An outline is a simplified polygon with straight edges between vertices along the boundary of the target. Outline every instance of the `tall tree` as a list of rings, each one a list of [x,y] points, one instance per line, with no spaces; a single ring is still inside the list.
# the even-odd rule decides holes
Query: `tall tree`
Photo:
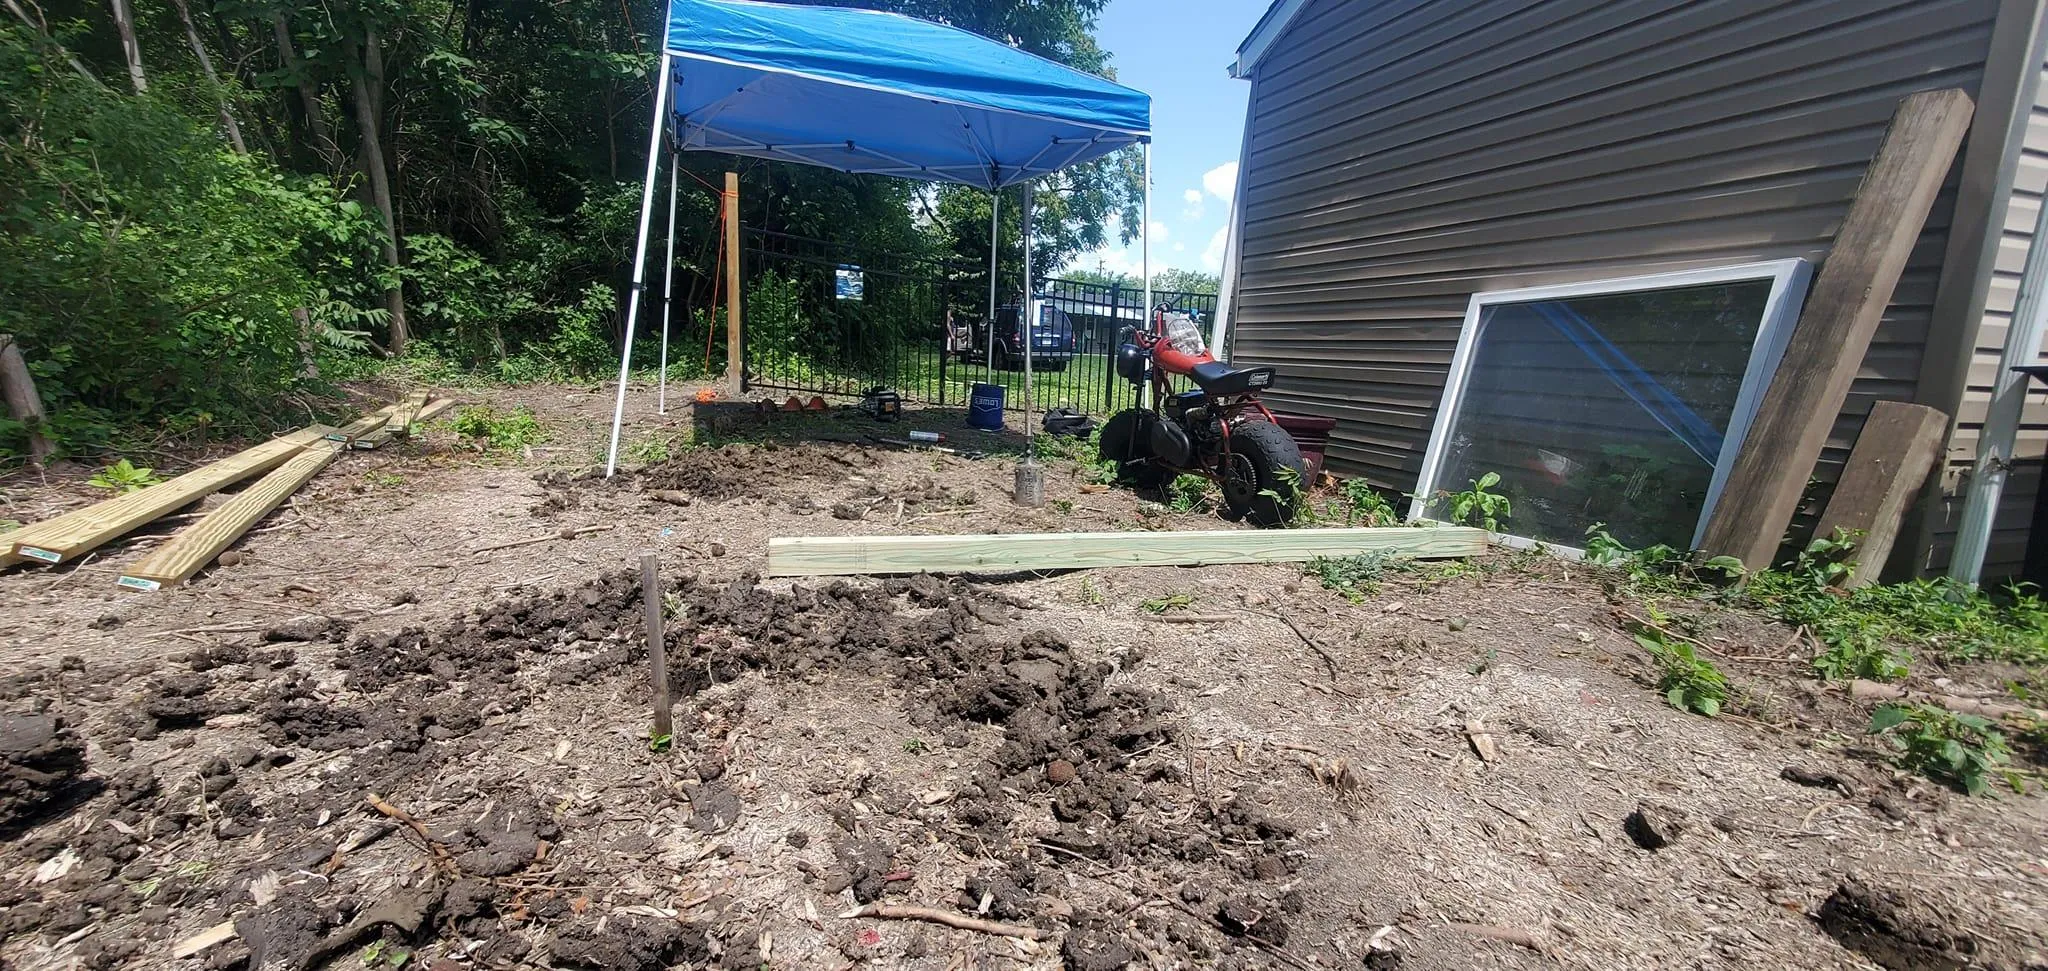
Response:
[[[379,215],[384,233],[380,246],[389,275],[384,294],[390,334],[390,352],[395,355],[402,354],[410,338],[406,317],[398,230],[380,126],[379,93],[384,83],[379,37],[375,25],[366,25],[360,38],[350,37],[346,42],[347,69],[353,94],[354,114],[358,130],[360,165],[367,178],[372,202]]]
[[[205,76],[216,91],[222,90],[220,78],[193,22],[187,0],[173,0],[188,43]],[[220,101],[219,114],[227,139],[238,154],[248,154],[240,128],[227,100],[223,97]]]
[[[133,89],[138,94],[146,93],[148,89],[132,12],[128,0],[109,0],[120,41],[124,58]]]

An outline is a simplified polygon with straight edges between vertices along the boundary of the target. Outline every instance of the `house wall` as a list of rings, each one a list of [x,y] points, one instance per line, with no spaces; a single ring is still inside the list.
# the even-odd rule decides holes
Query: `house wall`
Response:
[[[1401,490],[1413,489],[1465,309],[1471,293],[1786,257],[1821,260],[1899,99],[1919,89],[1979,87],[1999,0],[1488,0],[1311,0],[1253,70],[1233,318],[1234,360],[1280,366],[1279,407],[1340,419],[1329,457],[1332,468]],[[1872,400],[1913,399],[1956,196],[1952,175],[1901,280],[1816,474],[1831,483]]]

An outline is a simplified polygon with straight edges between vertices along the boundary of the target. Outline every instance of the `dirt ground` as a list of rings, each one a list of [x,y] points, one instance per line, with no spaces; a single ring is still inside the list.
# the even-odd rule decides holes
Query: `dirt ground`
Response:
[[[1685,603],[1741,694],[1740,714],[1705,720],[1668,707],[1596,572],[1544,557],[1496,555],[1455,580],[1393,574],[1375,596],[1353,604],[1288,566],[1102,570],[1048,575],[761,580],[771,535],[1231,528],[1210,514],[1171,512],[1123,491],[1093,491],[1072,462],[1050,464],[1044,510],[1010,503],[1013,460],[894,449],[866,439],[941,426],[960,448],[1002,449],[947,414],[886,426],[853,414],[765,422],[732,405],[655,415],[650,390],[633,388],[629,446],[692,433],[730,438],[789,432],[802,442],[698,449],[603,480],[607,389],[542,386],[462,395],[538,414],[549,437],[521,454],[479,454],[439,427],[421,441],[345,456],[193,584],[144,595],[112,582],[149,536],[106,548],[75,567],[0,573],[0,968],[764,968],[2048,968],[2048,814],[2039,795],[1970,799],[1892,768],[1862,731],[1868,708],[1806,675],[1789,630],[1751,615]],[[654,751],[636,558],[660,555],[676,730],[665,751]],[[0,517],[32,522],[96,498],[80,469],[0,481]],[[865,905],[923,907],[1025,936],[850,912]],[[1166,623],[1139,604],[1180,594],[1224,623]],[[1915,676],[1993,685],[1996,673],[1920,665]],[[224,924],[234,930],[187,957],[177,945]]]

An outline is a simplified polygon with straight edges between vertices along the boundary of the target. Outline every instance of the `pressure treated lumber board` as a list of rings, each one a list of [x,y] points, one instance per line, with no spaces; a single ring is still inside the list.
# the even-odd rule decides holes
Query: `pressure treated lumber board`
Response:
[[[424,424],[455,406],[457,402],[451,398],[437,398],[427,403],[414,419],[414,424]]]
[[[402,434],[416,421],[419,414],[426,404],[430,394],[426,390],[413,391],[400,401],[390,417],[386,426],[387,430],[397,434]]]
[[[326,441],[314,444],[197,521],[178,531],[170,540],[123,569],[117,585],[135,589],[156,589],[159,585],[181,583],[209,563],[337,457],[346,446]]]
[[[354,422],[330,433],[326,436],[328,440],[348,444],[384,428],[399,405],[395,403],[365,415]]]
[[[1877,580],[1894,545],[1907,504],[1919,492],[1939,456],[1949,417],[1936,408],[1894,401],[1878,401],[1864,423],[1843,472],[1816,527],[1815,537],[1831,537],[1839,529],[1861,534],[1847,560],[1856,569],[1845,587],[1859,587]]]
[[[267,472],[293,457],[334,430],[324,425],[315,425],[253,447],[154,486],[128,493],[0,536],[0,543],[8,555],[33,562],[56,564],[71,559],[249,476]]]
[[[932,572],[991,572],[1131,566],[1166,566],[1305,561],[1315,558],[1379,553],[1418,558],[1453,558],[1484,554],[1489,540],[1485,531],[1467,527],[1315,528],[1311,529],[1160,532],[1045,533],[977,535],[786,537],[769,540],[768,573],[771,577]]]
[[[1812,285],[1795,328],[1719,496],[1701,544],[1709,553],[1735,556],[1752,570],[1769,568],[1825,444],[1968,126],[1974,109],[1970,97],[1958,88],[1914,93],[1903,100],[1862,181]]]

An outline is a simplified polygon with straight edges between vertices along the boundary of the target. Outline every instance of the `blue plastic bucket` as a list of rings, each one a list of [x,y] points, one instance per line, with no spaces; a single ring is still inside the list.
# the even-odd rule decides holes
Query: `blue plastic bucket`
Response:
[[[982,383],[972,384],[966,424],[971,427],[991,431],[1002,431],[1005,389],[1002,385]]]

